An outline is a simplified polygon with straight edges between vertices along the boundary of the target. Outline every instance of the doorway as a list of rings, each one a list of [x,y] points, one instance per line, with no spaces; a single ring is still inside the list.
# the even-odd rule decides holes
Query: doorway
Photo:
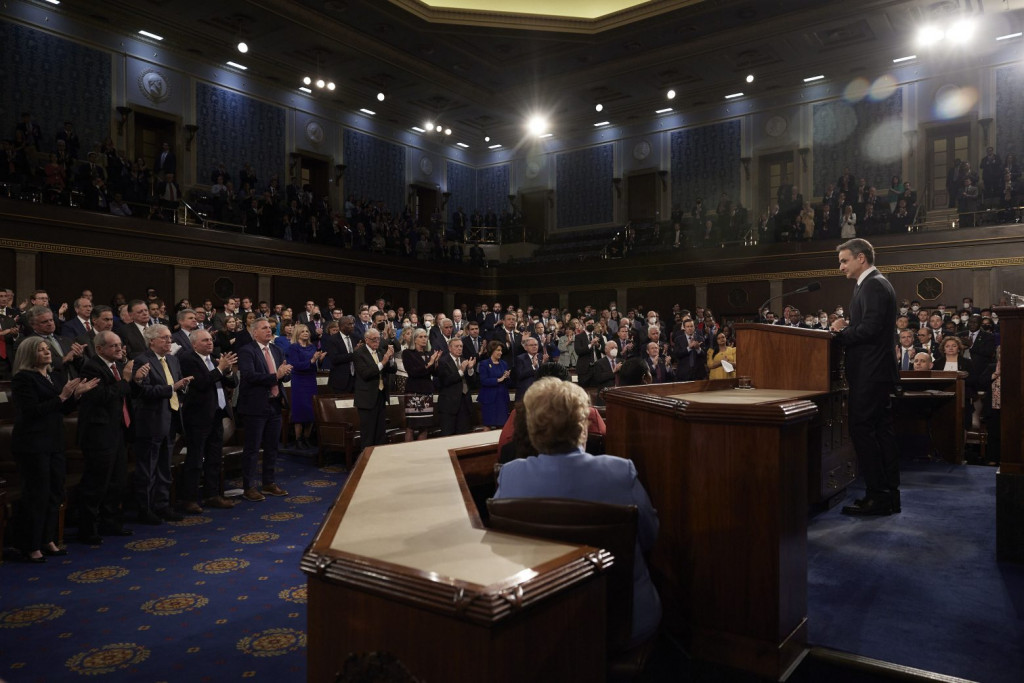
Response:
[[[176,120],[137,111],[133,114],[133,123],[134,133],[133,138],[134,148],[125,151],[130,159],[135,160],[142,158],[150,169],[155,169],[158,156],[164,142],[168,142],[172,151],[181,159],[177,145],[177,132],[178,128]]]
[[[426,186],[414,185],[415,193],[415,205],[413,208],[417,226],[430,228],[433,215],[438,208],[438,192],[436,188],[432,186]],[[445,217],[441,216],[443,224]]]
[[[793,184],[795,167],[792,152],[783,152],[759,157],[759,196],[755,198],[755,204],[752,208],[760,214],[771,208],[778,200],[778,192],[780,187]]]
[[[928,204],[928,209],[944,209],[950,207],[951,200],[955,202],[955,197],[951,197],[947,186],[948,174],[953,167],[956,159],[967,160],[973,158],[970,148],[970,123],[963,123],[929,130],[927,134],[927,157],[928,180],[931,191],[931,197]]]
[[[329,186],[330,182],[329,167],[329,161],[323,157],[300,153],[299,158],[300,170],[299,175],[300,185],[304,188],[308,185],[315,198],[329,197]]]
[[[626,189],[628,213],[627,220],[641,222],[653,221],[656,217],[658,204],[657,185],[658,180],[655,171],[628,176]]]
[[[520,241],[534,243],[541,243],[545,241],[548,223],[548,213],[551,207],[548,190],[540,190],[531,192],[524,192],[520,194],[521,201],[523,230],[521,234],[517,234],[514,230],[509,235],[507,231],[509,241],[516,242]]]

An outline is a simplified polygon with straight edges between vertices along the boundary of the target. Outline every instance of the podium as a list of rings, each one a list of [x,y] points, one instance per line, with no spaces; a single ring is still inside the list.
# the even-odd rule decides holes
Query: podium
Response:
[[[752,377],[753,389],[739,389],[734,379],[617,388],[605,391],[608,453],[632,459],[659,515],[661,527],[649,564],[664,605],[663,627],[685,644],[692,656],[777,680],[786,678],[807,653],[807,524],[809,459],[820,461],[822,403],[830,411],[833,386],[831,335],[826,332],[761,325],[737,325],[737,375]],[[782,364],[780,358],[802,359]]]

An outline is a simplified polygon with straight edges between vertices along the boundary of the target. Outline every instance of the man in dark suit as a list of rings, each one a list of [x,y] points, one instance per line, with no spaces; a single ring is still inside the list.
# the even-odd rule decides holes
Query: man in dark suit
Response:
[[[134,299],[128,303],[128,313],[130,320],[118,331],[125,344],[127,357],[133,359],[149,350],[143,333],[150,323],[149,311],[147,303],[139,299]]]
[[[167,173],[176,174],[176,157],[168,142],[163,142],[161,151],[156,157],[153,168],[158,180],[163,181]]]
[[[79,402],[77,442],[83,454],[84,470],[76,498],[79,506],[78,541],[92,545],[101,544],[103,536],[129,536],[133,531],[124,528],[121,505],[127,473],[126,446],[131,439],[132,414],[131,397],[139,385],[132,383],[134,360],[124,364],[122,339],[109,330],[98,330],[94,339],[95,355],[85,363],[81,375],[84,380],[99,378],[98,386],[82,395]]]
[[[181,354],[193,351],[190,338],[190,334],[198,328],[198,323],[197,316],[194,310],[190,309],[182,309],[176,314],[176,318],[179,328],[172,335],[172,341],[177,347],[174,352],[180,358]]]
[[[619,343],[614,339],[605,343],[604,352],[604,356],[591,366],[590,370],[591,374],[590,380],[591,386],[603,388],[615,386],[616,376],[622,365],[618,358]]]
[[[521,335],[515,331],[515,313],[509,313],[504,316],[501,324],[492,331],[490,339],[502,344],[503,357],[511,370],[509,381],[509,387],[511,391],[516,385],[515,357],[523,352]]]
[[[436,325],[431,328],[428,337],[431,350],[444,350],[448,348],[448,344],[454,335],[454,325],[452,320],[445,318]]]
[[[991,332],[981,329],[982,315],[974,314],[969,317],[966,330],[958,335],[969,350],[971,365],[971,371],[968,381],[976,389],[983,389],[986,383],[981,380],[981,376],[989,366],[996,362],[996,346],[995,335]]]
[[[98,333],[102,331],[112,331],[114,324],[114,314],[112,309],[108,306],[102,304],[93,307],[90,316],[90,326],[91,330],[78,337],[75,341],[84,347],[83,354],[87,360],[96,356],[97,352],[95,346],[95,338]],[[123,351],[123,344],[119,351]]]
[[[577,362],[576,366],[579,385],[585,388],[592,386],[591,367],[600,360],[603,355],[603,350],[607,340],[601,334],[596,332],[593,317],[586,319],[584,332],[577,333],[574,340],[574,349],[577,355]]]
[[[362,447],[365,448],[385,443],[385,412],[388,401],[388,374],[397,372],[397,366],[393,361],[394,347],[389,345],[385,351],[380,351],[381,337],[379,330],[371,328],[363,335],[363,345],[358,347],[353,353],[355,369],[354,401],[358,412]]]
[[[525,352],[515,358],[516,398],[520,400],[527,390],[537,380],[537,371],[543,361],[540,352],[538,340],[533,337],[528,337],[521,342]]]
[[[180,393],[192,379],[182,375],[178,359],[171,354],[171,332],[165,325],[154,325],[146,328],[144,335],[150,349],[136,358],[136,366],[148,365],[149,369],[141,379],[136,374],[137,398],[133,423],[135,432],[135,471],[133,485],[138,508],[139,522],[158,525],[163,521],[180,521],[183,517],[170,508],[171,464],[173,441],[180,428]]]
[[[339,322],[339,333],[326,335],[321,342],[321,349],[327,353],[327,358],[330,364],[330,371],[328,379],[328,385],[332,392],[345,394],[353,393],[355,385],[355,370],[353,362],[353,355],[357,347],[362,343],[355,339],[353,332],[355,323],[353,316],[343,316]]]
[[[178,354],[182,372],[193,377],[182,408],[182,419],[186,448],[186,456],[180,500],[182,511],[192,514],[201,514],[203,506],[222,509],[231,509],[236,502],[225,499],[220,493],[220,477],[223,441],[223,419],[232,417],[232,411],[225,392],[225,387],[237,387],[237,380],[232,369],[237,360],[236,354],[229,352],[217,357],[212,355],[214,348],[212,336],[206,330],[195,330],[191,332],[189,349],[182,348]],[[200,494],[200,479],[204,491]]]
[[[93,307],[92,301],[84,297],[80,297],[74,301],[73,308],[74,306],[75,315],[71,317],[62,324],[62,334],[73,338],[77,338],[92,330],[91,315]]]
[[[462,338],[463,342],[463,359],[476,358],[478,362],[486,353],[487,341],[480,335],[480,326],[478,322],[474,320],[468,323],[466,327],[466,331]],[[480,383],[479,374],[475,372],[468,379],[469,389],[474,392],[478,391],[480,387]]]
[[[441,436],[469,433],[470,429],[470,414],[471,404],[467,379],[474,373],[476,358],[462,359],[463,345],[462,339],[454,338],[448,344],[448,351],[438,359],[437,372],[438,399],[437,410]]]
[[[704,340],[698,331],[692,318],[687,318],[683,323],[683,327],[673,335],[673,344],[672,357],[677,363],[675,374],[675,381],[688,381],[704,379],[707,373]]]
[[[855,238],[837,246],[840,271],[848,278],[857,282],[849,308],[849,323],[839,317],[832,325],[835,341],[845,348],[845,372],[849,387],[849,431],[866,487],[866,496],[843,508],[842,513],[852,515],[886,515],[900,511],[898,452],[895,439],[890,395],[898,381],[898,367],[892,351],[892,332],[897,314],[895,293],[891,284],[874,266],[874,248],[866,240]]]
[[[50,345],[52,353],[51,371],[64,377],[65,381],[78,377],[79,371],[84,363],[84,346],[67,337],[60,336],[54,333],[54,314],[50,308],[42,306],[33,306],[28,309],[25,317],[28,327],[28,334],[20,337],[19,344],[32,337],[44,337]]]
[[[252,502],[265,501],[265,495],[284,496],[288,494],[275,483],[275,466],[281,430],[281,413],[285,398],[285,389],[282,383],[292,370],[292,366],[286,363],[282,352],[273,342],[273,329],[267,319],[258,319],[249,330],[254,342],[237,349],[237,362],[241,378],[236,412],[241,416],[245,433],[242,461],[244,498]],[[262,474],[257,468],[262,444]],[[263,483],[257,488],[258,480]]]
[[[496,312],[491,311],[486,303],[482,305],[481,310],[478,316],[478,322],[480,326],[481,335],[488,339],[498,323]]]
[[[373,327],[370,313],[367,307],[363,306],[359,312],[358,320],[355,321],[354,328],[354,335],[359,340],[363,340],[365,333]]]

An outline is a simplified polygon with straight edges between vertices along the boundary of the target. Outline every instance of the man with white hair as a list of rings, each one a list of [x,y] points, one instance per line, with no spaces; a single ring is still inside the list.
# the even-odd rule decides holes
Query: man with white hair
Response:
[[[363,336],[364,344],[358,347],[352,355],[354,360],[355,372],[354,402],[358,412],[361,438],[363,448],[385,443],[385,411],[388,400],[387,375],[397,372],[397,366],[393,359],[395,348],[388,344],[385,352],[381,350],[381,334],[376,328],[370,328]]]
[[[619,343],[615,340],[611,340],[606,343],[604,347],[604,356],[594,363],[591,368],[591,386],[601,388],[614,386],[616,382],[616,376],[622,365],[621,361],[618,357],[618,349]]]

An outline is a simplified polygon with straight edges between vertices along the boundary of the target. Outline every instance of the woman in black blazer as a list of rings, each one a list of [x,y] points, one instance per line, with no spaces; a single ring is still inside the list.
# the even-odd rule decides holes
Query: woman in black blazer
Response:
[[[971,368],[970,362],[962,355],[965,347],[962,341],[958,337],[952,336],[944,336],[941,345],[942,352],[934,362],[933,367],[933,371],[949,371],[970,372]]]
[[[59,509],[64,497],[64,484],[66,472],[63,439],[63,416],[74,409],[77,397],[96,386],[99,379],[84,381],[75,378],[65,383],[63,375],[49,373],[53,353],[49,343],[41,337],[29,337],[19,344],[15,357],[11,387],[15,416],[12,437],[12,448],[21,480],[22,505],[21,509],[20,540],[21,549],[28,562],[45,563],[45,555],[67,555],[66,550],[57,546]]]

